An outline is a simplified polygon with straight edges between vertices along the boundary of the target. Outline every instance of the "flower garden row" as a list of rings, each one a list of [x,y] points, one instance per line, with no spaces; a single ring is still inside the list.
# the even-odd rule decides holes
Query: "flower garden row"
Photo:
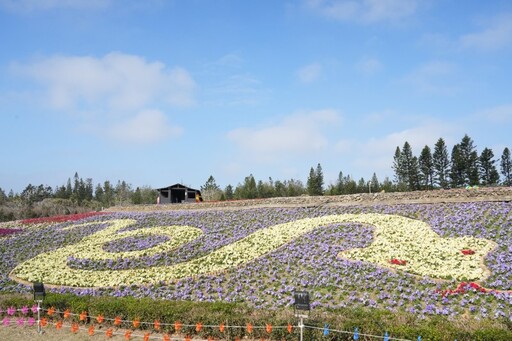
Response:
[[[510,203],[481,203],[378,206],[373,207],[265,208],[235,211],[176,211],[161,213],[120,213],[90,217],[80,222],[71,221],[34,228],[22,228],[21,232],[0,239],[1,263],[0,290],[4,292],[29,292],[30,288],[12,281],[7,274],[27,261],[45,254],[55,254],[54,262],[84,274],[101,273],[99,287],[92,289],[63,287],[51,290],[80,294],[146,297],[179,300],[245,302],[257,308],[275,308],[291,306],[293,290],[306,290],[312,294],[312,308],[374,307],[394,311],[406,311],[420,316],[437,315],[459,316],[468,313],[479,318],[497,318],[510,316],[512,299],[507,290],[512,290],[512,220]],[[379,228],[383,216],[409,218],[404,224],[396,224],[396,229],[391,234]],[[231,245],[244,245],[262,251],[232,264],[242,250]],[[279,225],[284,239],[269,247],[277,235],[265,235]],[[62,274],[59,284],[86,286],[84,282],[74,282]],[[169,280],[167,269],[181,269]],[[467,285],[460,291],[461,281],[472,281],[473,285]],[[326,218],[349,215],[349,220]],[[302,223],[305,230],[298,234],[296,230]],[[204,260],[213,260],[203,271]],[[69,251],[67,255],[59,254],[63,249]],[[191,264],[186,270],[179,264]],[[28,269],[37,276],[38,269]],[[214,264],[230,264],[222,268]],[[285,230],[294,236],[288,239]],[[161,272],[163,277],[151,277]],[[315,222],[309,228],[308,221]]]

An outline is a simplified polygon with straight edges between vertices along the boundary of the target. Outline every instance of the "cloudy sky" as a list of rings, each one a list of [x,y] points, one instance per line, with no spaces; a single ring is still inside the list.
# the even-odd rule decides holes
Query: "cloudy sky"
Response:
[[[220,187],[239,184],[251,173],[258,180],[307,180],[310,168],[322,164],[326,186],[335,181],[339,172],[368,180],[375,171],[381,182],[386,176],[393,178],[392,161],[395,148],[408,140],[417,156],[425,145],[432,146],[442,136],[450,149],[467,133],[474,141],[479,153],[485,146],[492,149],[497,160],[505,147],[512,148],[512,3],[508,0],[479,1],[417,0],[299,0],[291,1],[185,0],[0,0],[0,156],[0,189],[20,192],[29,184],[61,185],[76,173],[97,182],[125,180],[132,185],[159,188],[179,182],[199,189],[212,174]]]

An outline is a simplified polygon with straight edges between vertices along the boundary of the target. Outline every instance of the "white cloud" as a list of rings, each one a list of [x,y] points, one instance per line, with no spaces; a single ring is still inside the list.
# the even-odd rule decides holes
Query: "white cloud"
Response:
[[[489,21],[486,28],[479,32],[472,33],[461,36],[460,41],[461,46],[465,48],[472,48],[480,50],[496,50],[508,46],[512,44],[512,13],[507,13],[496,17]]]
[[[112,0],[0,0],[0,7],[6,8],[8,10],[18,12],[29,12],[41,10],[49,10],[58,8],[77,9],[83,10],[84,9],[100,9],[108,7]]]
[[[492,122],[493,123],[499,123],[503,124],[512,122],[512,104],[503,105],[494,107],[483,110],[476,114],[477,118]]]
[[[453,77],[456,71],[456,66],[452,63],[441,61],[433,61],[421,65],[404,77],[403,81],[415,87],[420,93],[432,94],[453,95],[461,90],[459,85],[452,80]]]
[[[324,110],[292,115],[286,117],[278,124],[257,129],[255,128],[241,128],[230,131],[227,137],[234,143],[244,152],[256,157],[272,158],[280,155],[285,157],[289,153],[301,155],[300,154],[320,151],[327,147],[328,141],[324,133],[323,129],[339,122],[341,118],[339,113],[334,110]]]
[[[461,133],[459,128],[456,124],[448,122],[432,121],[428,121],[400,131],[391,132],[385,135],[377,137],[372,137],[365,140],[341,140],[337,143],[337,147],[336,151],[340,154],[351,160],[351,166],[356,170],[354,174],[365,176],[371,176],[374,171],[381,181],[387,176],[392,177],[393,173],[392,168],[393,156],[397,146],[402,148],[405,142],[409,142],[415,155],[419,155],[426,144],[433,150],[435,144],[440,137],[444,138],[446,142],[453,140],[452,136],[456,135],[458,137]]]
[[[363,0],[359,1],[353,0],[306,0],[306,6],[322,15],[336,20],[347,21],[356,21],[368,23],[399,20],[412,15],[415,13],[418,5],[416,0]]]
[[[58,56],[45,59],[26,65],[17,65],[12,68],[22,73],[42,84],[46,88],[48,100],[53,107],[61,109],[92,110],[96,108],[112,110],[136,110],[144,107],[154,101],[163,101],[173,105],[186,106],[194,103],[193,97],[195,86],[195,82],[185,69],[179,68],[168,69],[162,62],[148,62],[143,58],[138,56],[119,53],[110,53],[101,58],[82,56]]]
[[[383,66],[381,62],[377,58],[369,57],[363,57],[356,65],[356,67],[359,71],[365,75],[372,75],[377,73],[382,70]]]
[[[320,76],[322,71],[322,65],[318,63],[314,63],[304,66],[297,71],[297,75],[299,79],[302,83],[310,83],[317,80]]]
[[[161,141],[169,138],[173,138],[181,135],[182,131],[181,127],[175,127],[170,125],[165,115],[160,110],[146,110],[138,113],[134,116],[116,124],[107,130],[107,135],[118,141],[139,144],[149,144]]]

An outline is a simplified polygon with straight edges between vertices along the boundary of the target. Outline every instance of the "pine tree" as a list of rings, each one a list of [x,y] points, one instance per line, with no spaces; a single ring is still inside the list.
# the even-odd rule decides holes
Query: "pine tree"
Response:
[[[451,157],[450,179],[451,179],[450,183],[452,188],[461,187],[465,185],[464,176],[465,168],[465,164],[460,152],[460,148],[459,144],[455,144],[452,150]]]
[[[399,189],[403,187],[404,187],[405,182],[406,182],[404,178],[405,178],[406,174],[402,160],[402,154],[399,146],[397,146],[395,150],[395,152],[393,160],[393,165],[392,167],[394,171],[395,175],[395,182],[396,182]]]
[[[501,172],[504,177],[503,184],[507,186],[512,186],[512,163],[511,154],[509,148],[506,147],[503,151],[501,158],[500,165]]]
[[[442,188],[446,189],[449,187],[448,176],[449,178],[450,165],[448,151],[445,142],[441,137],[435,144],[434,150],[433,157],[434,180],[434,184]]]
[[[419,189],[419,170],[418,161],[417,157],[413,156],[412,151],[410,144],[406,141],[403,146],[402,151],[400,155],[401,162],[404,172],[404,177],[403,181],[406,185],[408,190],[413,191]]]
[[[323,186],[324,182],[322,169],[320,163],[318,163],[316,169],[316,170],[312,167],[311,167],[307,181],[307,193],[312,196],[324,195],[323,194]]]
[[[375,193],[380,191],[380,184],[377,176],[375,172],[374,172],[371,179],[371,190],[374,194]]]
[[[420,172],[420,181],[425,189],[432,188],[433,186],[433,176],[434,174],[433,159],[430,148],[426,145],[421,152],[420,156],[418,159],[419,168]]]
[[[201,194],[205,201],[219,200],[221,195],[221,191],[214,178],[211,174],[203,186],[201,186]]]
[[[468,185],[473,186],[479,184],[478,159],[478,155],[472,139],[466,134],[459,145],[460,156],[464,165],[464,173],[463,171],[464,179],[464,185]]]
[[[480,172],[480,177],[482,185],[496,185],[499,180],[499,174],[497,170],[495,165],[496,161],[494,159],[494,155],[491,149],[485,148],[482,152],[479,158]]]

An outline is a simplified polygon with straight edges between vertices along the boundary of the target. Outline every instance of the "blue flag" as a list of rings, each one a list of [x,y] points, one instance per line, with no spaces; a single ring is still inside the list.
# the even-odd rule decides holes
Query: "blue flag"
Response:
[[[329,326],[326,322],[324,325],[324,329],[323,334],[324,336],[328,336],[329,332]]]
[[[384,341],[389,341],[389,336],[387,331],[386,330],[384,337]]]
[[[353,339],[356,340],[360,339],[359,338],[359,334],[358,329],[359,328],[355,327]]]

